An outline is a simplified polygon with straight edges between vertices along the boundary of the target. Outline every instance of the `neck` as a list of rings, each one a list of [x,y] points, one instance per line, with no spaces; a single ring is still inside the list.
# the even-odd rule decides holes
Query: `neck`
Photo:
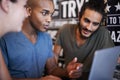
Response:
[[[77,28],[75,32],[76,32],[76,37],[77,45],[79,46],[83,45],[86,41],[87,39],[82,38],[78,28]]]
[[[30,23],[29,19],[27,19],[29,18],[25,19],[22,29],[22,31],[26,36],[32,43],[35,43],[37,39],[37,32],[32,26]]]
[[[22,29],[22,31],[30,36],[35,35],[37,35],[37,31],[34,29],[30,23],[30,20],[29,22],[28,17],[24,22]]]

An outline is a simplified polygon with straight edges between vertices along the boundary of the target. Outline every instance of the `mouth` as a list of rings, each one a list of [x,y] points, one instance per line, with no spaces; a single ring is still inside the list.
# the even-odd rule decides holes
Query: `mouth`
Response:
[[[44,29],[48,29],[49,27],[49,25],[44,25]]]
[[[87,35],[87,34],[91,34],[92,32],[92,31],[85,29],[83,29],[83,33]]]

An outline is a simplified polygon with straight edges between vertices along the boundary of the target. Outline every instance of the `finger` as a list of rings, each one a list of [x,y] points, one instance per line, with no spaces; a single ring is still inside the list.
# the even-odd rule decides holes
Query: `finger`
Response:
[[[73,71],[71,71],[70,70],[69,75],[72,75]]]
[[[76,70],[78,70],[82,68],[83,66],[83,64],[79,63],[77,63],[76,66]]]
[[[77,58],[76,56],[73,60],[74,63],[76,63],[78,59]]]
[[[77,69],[71,70],[69,73],[69,75],[77,74],[81,74],[83,69],[79,66],[78,65]]]
[[[77,62],[77,57],[76,57],[69,63],[73,64]]]
[[[76,63],[77,62],[77,58],[76,57],[68,64],[72,65]]]
[[[80,75],[76,75],[72,76],[74,75],[69,76],[69,78],[80,78],[81,77],[81,73]]]
[[[72,72],[71,70],[71,74],[68,76],[71,78],[79,78],[82,74],[82,72]]]
[[[75,74],[81,74],[82,73],[82,69],[77,69],[79,70],[73,70],[69,72],[69,75],[75,75],[73,74],[77,75]]]
[[[79,73],[83,72],[82,71],[81,67],[80,69],[76,70],[74,70],[70,71],[70,74]]]
[[[80,66],[78,66],[77,65],[76,70],[79,70],[80,68]]]

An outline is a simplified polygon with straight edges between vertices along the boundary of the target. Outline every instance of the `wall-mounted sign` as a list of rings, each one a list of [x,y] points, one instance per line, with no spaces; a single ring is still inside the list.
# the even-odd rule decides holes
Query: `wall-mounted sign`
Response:
[[[54,18],[57,19],[64,19],[77,18],[78,16],[78,12],[80,11],[81,7],[85,1],[89,1],[87,0],[55,0],[55,12],[53,16],[53,20]]]
[[[108,0],[106,9],[107,11],[107,19],[106,23],[107,21],[107,26],[110,32],[112,40],[113,40],[116,46],[120,45],[120,0]]]

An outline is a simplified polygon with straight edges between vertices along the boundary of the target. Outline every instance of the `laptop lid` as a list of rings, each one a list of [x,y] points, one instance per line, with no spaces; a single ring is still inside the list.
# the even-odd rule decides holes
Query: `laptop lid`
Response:
[[[116,64],[117,66],[117,62],[120,52],[120,46],[116,46],[118,47],[106,48],[108,49],[97,50],[95,53],[91,69],[89,77],[89,80],[112,80],[113,79],[113,75],[115,68]]]

